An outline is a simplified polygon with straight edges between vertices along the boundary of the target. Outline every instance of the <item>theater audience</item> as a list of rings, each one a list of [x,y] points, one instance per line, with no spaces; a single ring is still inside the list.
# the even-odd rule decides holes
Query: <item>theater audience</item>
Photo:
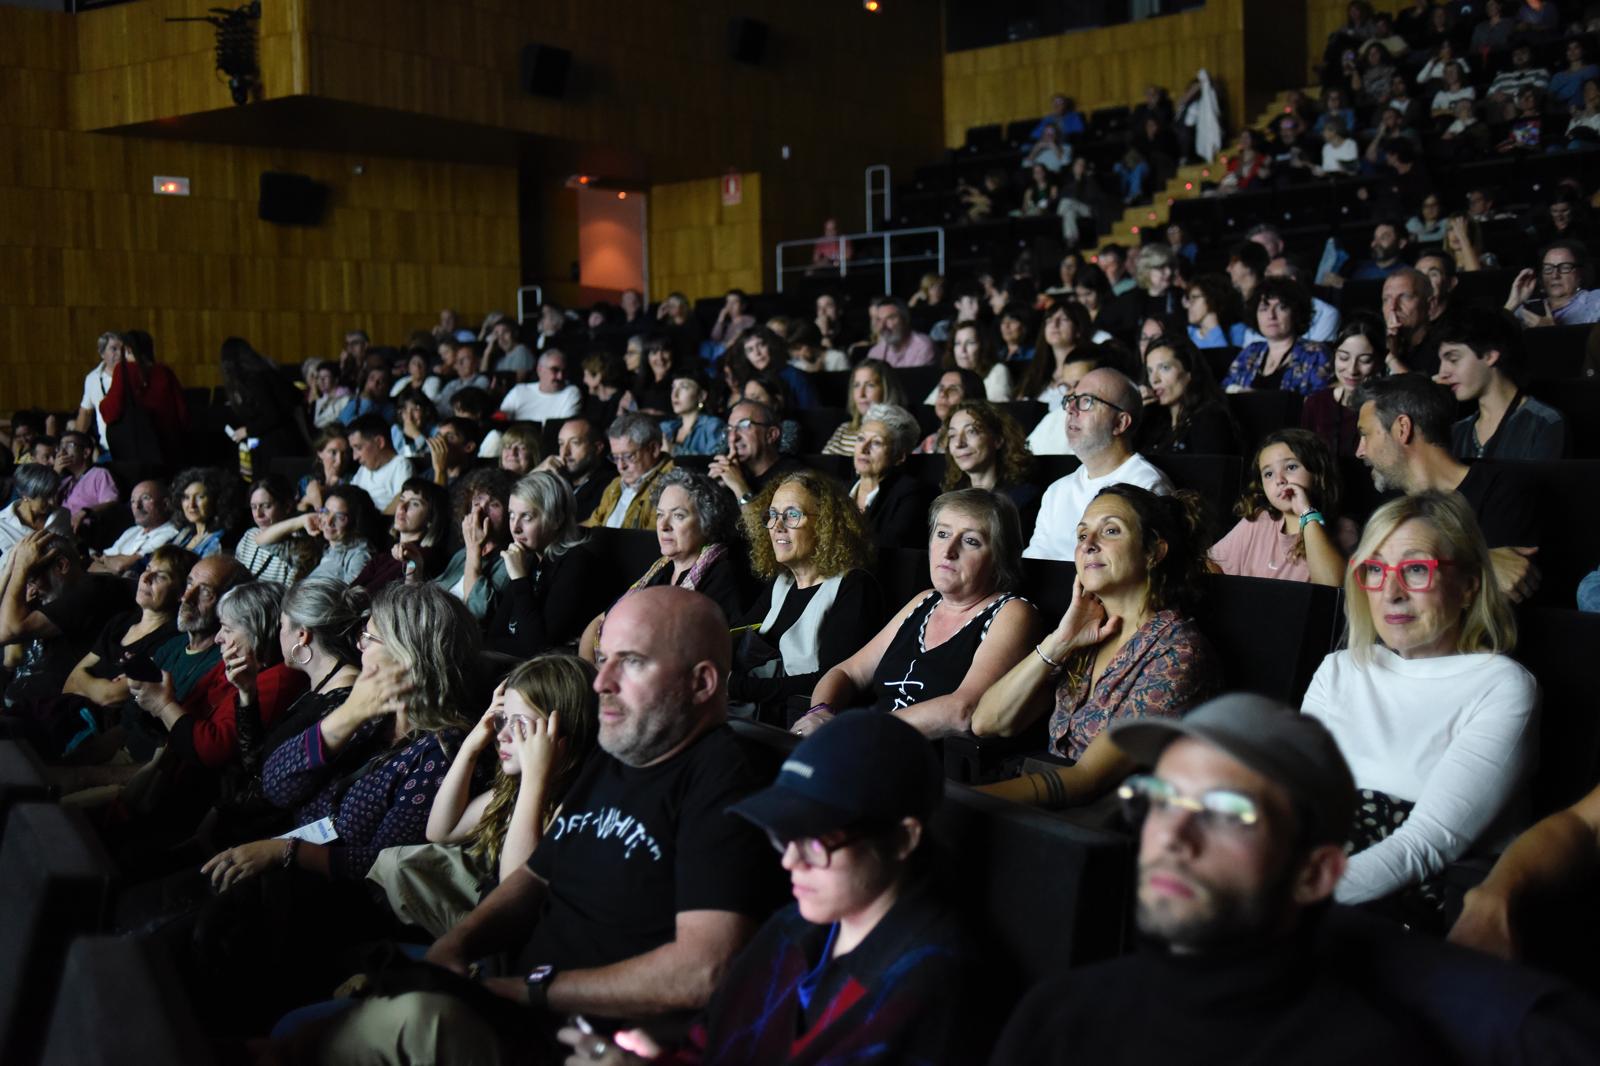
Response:
[[[1106,367],[1087,373],[1062,400],[1067,439],[1071,451],[1083,465],[1045,490],[1035,531],[1025,553],[1030,558],[1068,560],[1075,551],[1077,525],[1090,500],[1106,485],[1129,483],[1163,494],[1172,488],[1164,474],[1132,449],[1143,403],[1137,387],[1123,373]]]
[[[395,509],[391,531],[395,543],[386,550],[376,550],[363,568],[350,583],[374,594],[390,582],[403,579],[410,573],[425,579],[441,570],[446,560],[452,515],[448,496],[444,489],[426,478],[413,478],[404,483]]]
[[[305,540],[290,539],[289,535],[300,529],[287,529],[263,543],[262,538],[281,524],[299,521],[308,524],[316,511],[294,518],[293,501],[286,482],[276,475],[268,475],[254,481],[248,498],[252,527],[244,532],[234,550],[234,557],[258,580],[287,585],[295,580],[315,563],[314,546]],[[328,490],[327,498],[343,490],[346,486],[333,486]]]
[[[853,457],[861,426],[862,417],[869,408],[876,404],[889,404],[904,407],[908,400],[897,378],[887,365],[876,361],[866,361],[852,371],[846,404],[849,417],[847,421],[836,428],[822,450],[822,454]]]
[[[565,420],[558,429],[556,451],[539,463],[536,469],[559,473],[573,489],[580,515],[593,515],[611,481],[604,473],[608,464],[605,440],[591,422],[580,417]]]
[[[1355,398],[1356,392],[1364,381],[1383,370],[1382,362],[1385,349],[1385,334],[1382,321],[1372,312],[1354,312],[1346,317],[1333,343],[1333,383],[1307,396],[1301,408],[1301,426],[1317,434],[1335,455],[1354,455],[1358,438]]]
[[[335,487],[325,494],[324,505],[318,511],[291,518],[260,533],[258,540],[270,546],[295,533],[308,534],[314,543],[318,538],[324,543],[316,548],[321,556],[306,576],[333,579],[351,584],[373,557],[387,547],[382,538],[380,518],[366,494],[353,485]]]
[[[496,469],[480,469],[467,476],[455,498],[455,518],[461,532],[462,544],[437,576],[430,576],[418,569],[406,568],[406,582],[430,581],[465,603],[474,618],[481,620],[491,617],[510,580],[503,551],[511,542],[506,520],[510,491],[515,482],[503,471]],[[410,562],[413,553],[408,553],[406,562]]]
[[[658,421],[644,414],[630,413],[618,416],[608,429],[610,459],[618,474],[605,488],[598,503],[583,523],[587,526],[632,529],[647,529],[652,519],[651,500],[655,485],[663,475],[673,469],[672,458],[662,455],[663,437]],[[561,458],[565,461],[567,449],[563,446]]]
[[[339,416],[350,396],[350,391],[338,380],[338,365],[335,361],[313,360],[307,374],[306,402],[313,428],[323,430],[340,425]],[[449,373],[452,368],[450,363],[443,368]]]
[[[738,393],[738,399],[745,400],[764,405],[768,409],[779,428],[778,450],[781,456],[789,456],[799,451],[801,431],[799,423],[789,417],[791,402],[788,387],[782,379],[769,373],[752,374],[746,379]]]
[[[179,501],[182,521],[178,523],[179,532],[174,543],[204,558],[222,551],[236,518],[238,489],[238,479],[218,468],[205,467],[183,470],[172,481],[171,495]]]
[[[1226,405],[1225,396],[1195,345],[1177,335],[1164,335],[1151,342],[1144,355],[1146,379],[1155,397],[1156,409],[1146,412],[1142,450],[1155,453],[1236,454],[1241,450],[1239,430]]]
[[[16,501],[0,510],[0,559],[4,558],[17,543],[33,532],[43,530],[69,537],[72,531],[70,514],[57,503],[61,484],[60,477],[50,465],[26,461],[16,466],[12,481]]]
[[[1303,336],[1311,321],[1310,297],[1302,286],[1285,278],[1265,278],[1252,292],[1247,305],[1247,321],[1253,324],[1264,339],[1247,345],[1238,354],[1221,383],[1226,391],[1283,389],[1308,395],[1325,386],[1331,376],[1327,352],[1322,345],[1305,340]]]
[[[595,597],[604,584],[602,577],[603,563],[593,548],[589,531],[581,526],[572,490],[558,474],[539,470],[520,479],[510,492],[506,517],[510,541],[502,555],[509,581],[504,595],[498,600],[486,631],[486,648],[521,658],[574,646],[586,623],[605,605]]]
[[[671,407],[673,416],[659,423],[670,455],[717,455],[726,444],[726,424],[723,419],[704,411],[707,393],[698,375],[690,369],[680,369],[673,372],[671,387]]]
[[[487,390],[491,384],[488,377],[479,370],[479,357],[475,343],[467,341],[455,344],[453,361],[441,368],[444,383],[441,387],[435,402],[439,417],[447,417],[454,413],[454,401],[459,393],[468,389]]]
[[[1434,289],[1430,278],[1420,270],[1404,267],[1391,274],[1382,285],[1382,307],[1386,330],[1386,366],[1389,372],[1397,374],[1411,372],[1427,376],[1437,373],[1439,363],[1438,342],[1435,322],[1443,311],[1443,303]]]
[[[1046,311],[1034,357],[1022,373],[1016,396],[1020,399],[1034,399],[1053,406],[1064,393],[1067,381],[1083,375],[1069,375],[1068,366],[1093,355],[1093,329],[1088,312],[1080,302],[1063,301]]]
[[[936,352],[932,342],[926,335],[911,329],[909,310],[904,301],[891,296],[881,306],[878,319],[878,341],[867,352],[867,360],[880,361],[897,368],[931,365],[935,362]]]
[[[537,381],[514,385],[506,394],[498,409],[514,421],[530,421],[541,422],[570,417],[579,413],[582,405],[582,393],[578,386],[567,382],[566,369],[566,356],[559,350],[547,349],[539,356],[537,364]]]
[[[780,379],[789,390],[789,399],[795,408],[815,407],[817,402],[808,374],[789,363],[788,343],[783,338],[765,326],[755,326],[744,334],[741,349],[746,363],[756,375],[771,375]]]
[[[348,483],[356,468],[346,429],[339,424],[325,428],[313,444],[315,460],[312,472],[302,477],[299,483],[296,510],[303,511],[315,510],[322,505],[322,493],[335,485]]]
[[[776,478],[801,467],[797,461],[780,453],[782,430],[779,417],[770,407],[760,401],[744,399],[730,407],[727,424],[727,452],[714,457],[708,468],[708,475],[733,495],[741,508],[750,506],[763,489]],[[861,432],[865,433],[866,424],[864,417]]]
[[[598,724],[594,666],[570,655],[546,654],[521,663],[498,686],[486,712],[466,736],[441,785],[429,812],[426,830],[429,845],[385,849],[376,860],[380,869],[387,864],[406,869],[401,891],[389,891],[389,906],[410,925],[419,925],[435,937],[442,936],[467,916],[485,894],[523,868],[559,811],[568,789],[595,747]],[[442,871],[428,863],[445,844],[459,855],[459,862]],[[495,770],[486,789],[482,784],[485,755]]]
[[[930,402],[939,423],[938,428],[924,437],[914,450],[914,454],[944,454],[947,445],[949,417],[954,408],[965,400],[982,398],[985,390],[981,379],[973,371],[961,369],[950,369],[941,375],[932,392]]]
[[[1553,242],[1542,251],[1538,274],[1531,268],[1521,270],[1514,279],[1505,306],[1525,327],[1589,324],[1600,320],[1600,290],[1585,289],[1590,267],[1587,250],[1577,241],[1562,239]],[[1542,287],[1545,299],[1536,299],[1534,295]]]
[[[397,455],[408,459],[422,457],[429,452],[429,442],[434,430],[434,403],[419,390],[406,389],[394,395],[396,413],[394,423],[390,428],[391,443]]]
[[[96,518],[107,513],[121,501],[120,493],[110,473],[105,467],[94,465],[96,450],[93,438],[86,433],[71,428],[61,435],[55,454],[55,468],[62,481],[58,491],[61,505],[69,511],[73,532],[83,536],[92,535],[85,525],[93,526]]]
[[[876,632],[884,613],[880,584],[868,568],[874,553],[860,512],[834,481],[809,470],[785,475],[763,499],[765,507],[745,510],[743,518],[753,572],[766,583],[761,594],[734,626],[751,630],[749,636],[737,641],[729,688],[730,701],[755,713],[763,720],[786,724],[786,701],[809,695],[827,668],[848,658]]]
[[[500,448],[497,461],[500,468],[518,479],[531,471],[541,462],[541,438],[539,428],[532,423],[515,422],[506,426],[500,433]],[[455,480],[447,467],[445,482],[447,486]],[[462,464],[462,468],[455,471],[455,477],[464,472],[466,464]],[[437,464],[435,470],[435,480],[438,476]]]
[[[992,337],[977,321],[961,323],[953,329],[950,339],[950,348],[943,365],[946,370],[960,369],[976,374],[982,384],[982,394],[994,402],[1005,402],[1012,397],[1012,379],[1010,369],[996,358]],[[924,403],[933,403],[932,398]]]
[[[175,635],[178,602],[197,557],[183,550],[166,544],[153,550],[135,582],[134,608],[111,615],[63,684],[62,694],[79,696],[101,709],[121,705],[130,695],[128,681],[123,672],[126,659],[149,656]]]
[[[350,480],[350,484],[366,492],[375,507],[384,514],[392,514],[401,486],[413,473],[411,460],[396,454],[393,449],[386,422],[377,414],[364,414],[348,424],[348,441],[351,452],[358,466]]]
[[[1439,336],[1440,368],[1435,380],[1449,388],[1458,403],[1475,403],[1476,411],[1453,424],[1451,452],[1461,460],[1552,460],[1564,458],[1566,450],[1566,424],[1560,412],[1523,392],[1527,362],[1526,344],[1515,320],[1504,311],[1464,308],[1442,321]]]
[[[946,462],[942,485],[943,491],[966,488],[979,488],[1007,496],[1018,509],[1024,534],[1031,532],[1042,492],[1029,478],[1032,459],[1020,426],[1006,411],[986,401],[964,401],[953,409],[948,420]]]
[[[1429,491],[1395,500],[1379,508],[1368,521],[1345,583],[1348,648],[1328,655],[1312,680],[1301,710],[1324,723],[1348,759],[1362,800],[1350,831],[1351,861],[1334,894],[1350,904],[1379,901],[1410,890],[1405,913],[1415,921],[1446,906],[1438,878],[1447,865],[1469,855],[1491,854],[1509,841],[1524,816],[1524,792],[1535,754],[1537,686],[1532,676],[1510,658],[1517,629],[1508,601],[1495,583],[1486,545],[1469,508],[1458,494]]]
[[[433,481],[447,490],[452,489],[476,464],[484,435],[478,423],[472,419],[459,416],[454,416],[441,422],[434,433],[426,441],[424,451],[429,462]],[[531,435],[526,429],[519,431],[519,438],[522,442],[522,458],[512,457],[509,463],[526,465],[527,443]],[[499,467],[513,473],[505,458],[505,435],[502,433]],[[514,423],[508,430],[523,426],[528,423]],[[533,454],[537,454],[537,442],[535,437]],[[416,470],[413,463],[409,469]]]
[[[859,705],[901,716],[931,738],[965,731],[983,693],[1026,654],[1036,620],[1034,608],[1014,593],[1020,581],[1020,529],[1015,509],[1008,499],[982,489],[966,489],[942,494],[930,508],[928,550],[932,588],[917,594],[863,647],[825,673],[812,692],[810,711],[795,724],[794,731],[803,736],[825,727],[837,714]]]
[[[1335,587],[1343,584],[1345,567],[1340,538],[1354,539],[1353,528],[1342,534],[1335,524],[1339,522],[1340,480],[1335,458],[1320,437],[1305,429],[1285,429],[1269,433],[1257,448],[1250,467],[1250,479],[1234,510],[1240,521],[1210,549],[1210,557],[1224,574],[1309,582]]]
[[[905,462],[915,449],[920,430],[915,418],[901,407],[877,403],[865,411],[853,461],[856,478],[848,493],[862,516],[868,536],[879,548],[918,547],[925,541],[927,507],[935,493],[929,486],[903,470]]]
[[[1177,717],[1218,689],[1222,664],[1191,616],[1205,564],[1202,503],[1192,492],[1162,497],[1136,486],[1115,485],[1102,489],[1085,511],[1078,529],[1072,602],[1054,630],[983,695],[970,725],[977,736],[1016,736],[1049,710],[1050,751],[1071,765],[986,787],[986,791],[1024,804],[1057,807],[1089,803],[1113,788],[1134,766],[1104,733],[1109,724],[1133,718]]]
[[[1501,592],[1519,603],[1537,590],[1541,579],[1534,561],[1541,539],[1541,513],[1535,496],[1521,478],[1501,464],[1462,464],[1448,449],[1457,407],[1449,391],[1415,373],[1369,379],[1357,392],[1359,442],[1356,453],[1370,469],[1377,490],[1397,489],[1411,495],[1428,491],[1455,491],[1465,498],[1489,547],[1495,581]]]

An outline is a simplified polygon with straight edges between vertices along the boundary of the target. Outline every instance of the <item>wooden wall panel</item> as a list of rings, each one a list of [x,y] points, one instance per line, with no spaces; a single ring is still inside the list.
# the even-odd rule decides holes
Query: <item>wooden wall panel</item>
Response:
[[[216,355],[221,339],[236,333],[279,360],[336,353],[345,329],[360,326],[382,341],[400,342],[410,330],[432,324],[442,304],[472,316],[511,306],[519,275],[516,169],[139,139],[73,130],[66,108],[38,102],[66,100],[75,64],[101,62],[116,43],[93,19],[0,6],[0,86],[7,91],[0,113],[0,411],[37,404],[60,408],[76,405],[84,373],[93,365],[95,338],[106,329],[146,328],[187,385],[217,384]],[[270,168],[303,172],[331,186],[330,210],[320,227],[274,227],[256,218],[259,173]],[[107,26],[142,26],[146,9],[168,10],[165,0],[147,0],[94,13],[119,16]],[[156,197],[150,189],[156,173],[191,177],[192,197]],[[94,28],[74,45],[72,29],[92,24]]]
[[[1346,23],[1347,17],[1348,0],[1306,0],[1306,24],[1305,35],[1307,59],[1308,63],[1305,84],[1310,85],[1315,82],[1310,65],[1320,63],[1329,35]],[[1380,5],[1395,9],[1406,6],[1402,4]]]
[[[767,246],[762,242],[762,175],[753,173],[743,174],[743,196],[739,206],[722,206],[720,177],[653,186],[649,192],[650,293],[656,300],[673,291],[684,292],[691,300],[737,288],[760,292]]]
[[[1234,124],[1242,121],[1247,109],[1243,35],[1244,0],[1208,0],[1205,6],[1185,13],[1100,29],[946,54],[943,61],[944,143],[952,148],[962,145],[968,127],[1040,116],[1047,110],[1049,97],[1058,91],[1075,99],[1081,110],[1138,102],[1147,84],[1163,85],[1176,97],[1203,66],[1224,91],[1225,105]]]

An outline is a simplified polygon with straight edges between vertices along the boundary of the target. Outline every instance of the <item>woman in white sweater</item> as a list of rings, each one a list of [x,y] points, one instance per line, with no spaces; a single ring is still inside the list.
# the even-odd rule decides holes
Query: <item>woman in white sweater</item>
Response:
[[[1352,768],[1362,800],[1351,834],[1352,859],[1335,895],[1341,903],[1364,903],[1414,889],[1412,901],[1439,906],[1442,895],[1430,881],[1465,855],[1496,853],[1523,826],[1526,782],[1534,761],[1538,694],[1535,678],[1509,657],[1517,634],[1509,604],[1494,581],[1486,545],[1471,511],[1459,494],[1428,492],[1392,501],[1374,512],[1355,551],[1345,585],[1349,647],[1326,657],[1313,679],[1302,708],[1329,727]]]

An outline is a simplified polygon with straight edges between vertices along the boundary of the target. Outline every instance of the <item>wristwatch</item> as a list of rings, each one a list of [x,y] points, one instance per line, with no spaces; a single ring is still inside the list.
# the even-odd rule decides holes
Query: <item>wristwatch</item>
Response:
[[[529,1005],[538,1008],[547,1008],[549,987],[553,982],[558,972],[555,966],[548,964],[542,964],[531,970],[525,978]]]
[[[757,493],[752,490],[739,497],[738,502],[740,506],[747,506],[757,498]]]

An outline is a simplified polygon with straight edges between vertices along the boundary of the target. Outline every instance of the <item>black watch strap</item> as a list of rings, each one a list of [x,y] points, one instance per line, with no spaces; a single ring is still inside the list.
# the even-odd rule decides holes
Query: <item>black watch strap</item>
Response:
[[[544,964],[533,968],[527,975],[525,982],[530,1006],[541,1009],[548,1008],[548,989],[558,973],[554,965]]]

